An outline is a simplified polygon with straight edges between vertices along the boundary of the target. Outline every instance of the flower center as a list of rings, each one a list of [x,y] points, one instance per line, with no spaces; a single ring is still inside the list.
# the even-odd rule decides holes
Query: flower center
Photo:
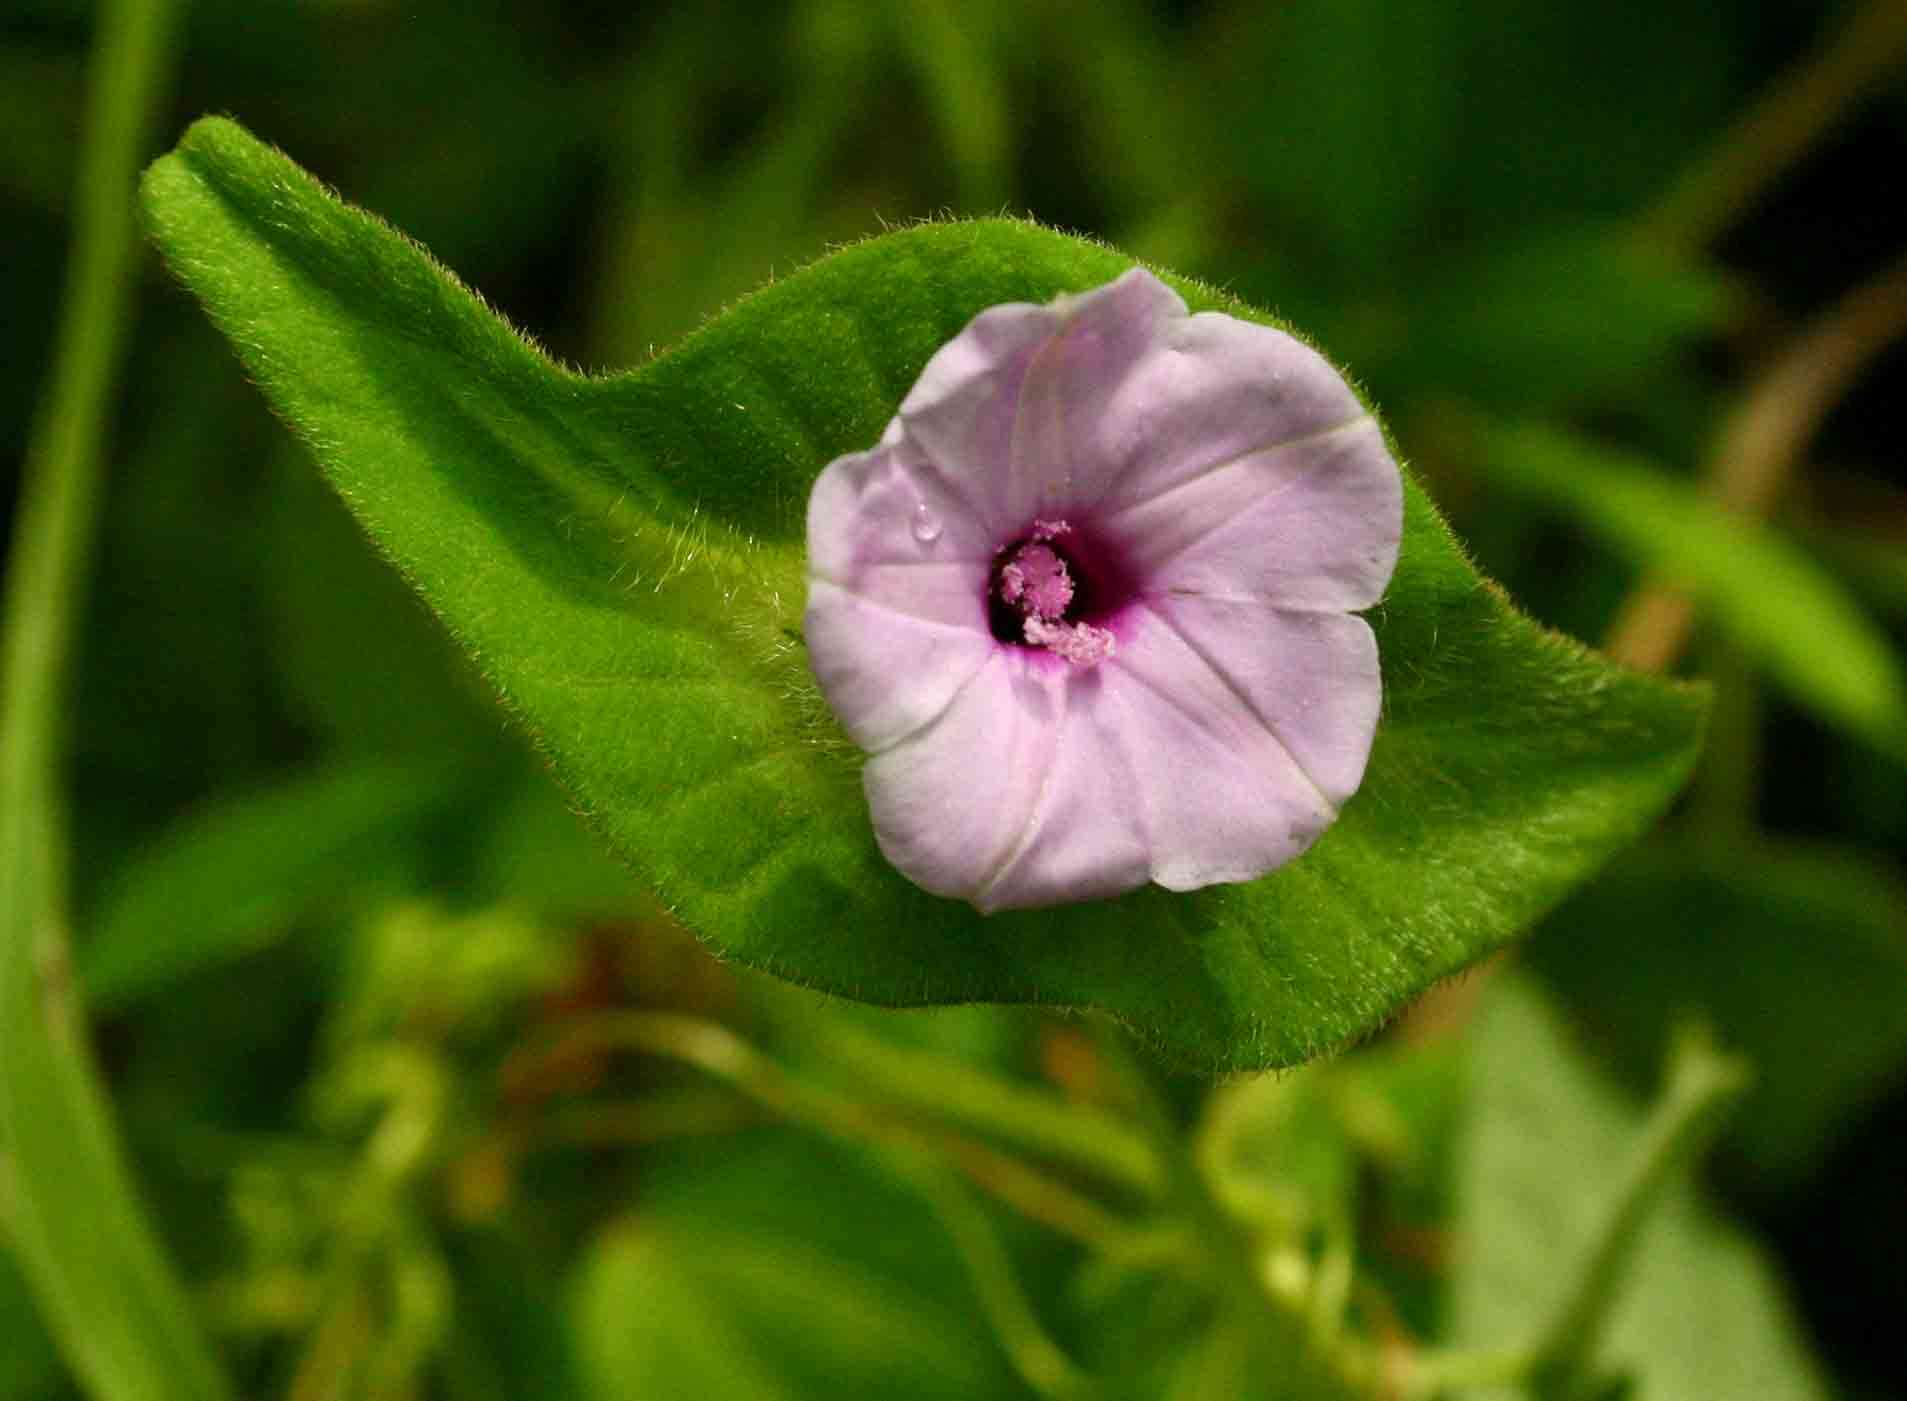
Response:
[[[1077,620],[1083,589],[1059,540],[1072,532],[1067,521],[1035,521],[1030,537],[1002,551],[997,559],[990,587],[990,622],[996,639],[1047,649],[1076,666],[1092,666],[1114,653],[1115,639],[1110,630]]]

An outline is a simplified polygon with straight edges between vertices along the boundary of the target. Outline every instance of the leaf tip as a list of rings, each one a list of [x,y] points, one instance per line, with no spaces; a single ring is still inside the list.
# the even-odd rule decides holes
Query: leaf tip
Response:
[[[175,154],[187,156],[203,156],[215,159],[229,158],[243,149],[256,147],[259,143],[242,125],[232,118],[214,114],[197,118],[186,129],[175,148]]]

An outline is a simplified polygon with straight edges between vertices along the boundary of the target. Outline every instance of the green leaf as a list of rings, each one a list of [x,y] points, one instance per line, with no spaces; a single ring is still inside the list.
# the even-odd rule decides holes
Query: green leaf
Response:
[[[1907,1074],[1907,894],[1892,873],[1850,854],[1801,847],[1733,843],[1649,845],[1625,856],[1546,921],[1528,951],[1536,970],[1598,1036],[1598,1045],[1633,1087],[1650,1083],[1662,1059],[1666,1031],[1679,1014],[1700,1012],[1756,1066],[1756,1080],[1727,1132],[1743,1169],[1765,1188],[1790,1187],[1829,1154],[1852,1117]]]
[[[1570,1281],[1568,1266],[1588,1255],[1613,1182],[1642,1126],[1642,1115],[1580,1058],[1550,1006],[1531,982],[1512,974],[1500,979],[1474,1031],[1467,1126],[1458,1145],[1459,1269],[1452,1284],[1455,1339],[1476,1348],[1518,1347],[1551,1317]],[[1668,1191],[1643,1234],[1594,1362],[1609,1376],[1633,1375],[1632,1401],[1703,1401],[1722,1396],[1753,1396],[1758,1401],[1825,1401],[1826,1394],[1773,1269],[1754,1242],[1718,1217],[1686,1182]]]
[[[59,1394],[66,1372],[39,1318],[37,1308],[0,1235],[0,1344],[0,1397],[8,1401],[36,1401]]]
[[[73,646],[95,530],[111,406],[137,270],[131,182],[175,54],[175,7],[162,0],[113,0],[99,8],[75,201],[75,232],[54,365],[43,407],[24,455],[0,612],[0,1226],[71,1373],[97,1401],[221,1401],[230,1394],[225,1377],[140,1201],[94,1059],[69,960],[69,845],[64,788]]]
[[[1694,691],[1623,673],[1525,619],[1471,569],[1421,490],[1408,490],[1402,558],[1388,600],[1372,613],[1386,672],[1386,708],[1362,792],[1307,857],[1256,883],[985,918],[912,887],[878,855],[859,785],[858,761],[815,691],[800,644],[804,503],[826,461],[874,441],[926,359],[982,307],[1102,284],[1129,264],[1113,250],[1009,220],[922,227],[857,245],[765,289],[638,372],[595,380],[568,373],[538,355],[414,247],[224,120],[208,120],[149,172],[144,193],[155,236],[285,417],[307,434],[338,491],[482,665],[604,835],[642,870],[684,921],[733,959],[842,995],[889,1005],[980,1000],[1098,1006],[1117,1014],[1181,1061],[1209,1068],[1292,1064],[1366,1032],[1416,992],[1510,938],[1649,822],[1681,783],[1698,744],[1704,699]],[[1264,316],[1181,281],[1194,306]]]
[[[1027,1395],[983,1325],[961,1261],[922,1199],[875,1170],[862,1156],[778,1129],[752,1134],[745,1148],[711,1162],[706,1152],[646,1176],[641,1211],[603,1234],[582,1262],[570,1312],[585,1394],[596,1396],[708,1396],[750,1401],[891,1394],[900,1376],[908,1396],[945,1399]]]
[[[368,762],[323,769],[216,805],[181,822],[112,880],[92,920],[94,932],[81,948],[79,970],[91,1004],[104,1011],[122,1007],[168,984],[267,946],[298,916],[358,880],[461,792],[457,774],[441,766]]]
[[[1858,735],[1894,752],[1907,752],[1907,675],[1883,633],[1826,570],[1774,529],[1729,514],[1648,460],[1551,429],[1527,425],[1478,426],[1473,440],[1477,465],[1503,486],[1569,512],[1639,563],[1685,581],[1744,650],[1801,701]]]

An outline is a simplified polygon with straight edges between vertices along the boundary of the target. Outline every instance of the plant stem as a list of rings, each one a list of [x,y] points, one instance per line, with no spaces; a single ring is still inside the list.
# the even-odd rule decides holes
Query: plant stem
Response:
[[[1773,511],[1793,468],[1825,416],[1877,354],[1907,331],[1907,257],[1906,253],[1877,276],[1851,291],[1789,343],[1723,422],[1709,461],[1708,491],[1724,508],[1757,519]],[[1687,643],[1695,617],[1692,599],[1671,580],[1647,579],[1623,605],[1604,645],[1611,656],[1641,670],[1663,671],[1672,666]]]
[[[1141,1196],[1156,1197],[1163,1187],[1164,1169],[1149,1142],[1110,1114],[972,1068],[942,1055],[877,1040],[845,1027],[829,1027],[814,1034],[827,1061],[848,1070],[863,1090],[912,1111],[979,1130]]]
[[[1169,1215],[1184,1223],[1191,1238],[1192,1264],[1205,1283],[1246,1315],[1241,1336],[1253,1353],[1252,1368],[1263,1378],[1281,1378],[1291,1394],[1366,1395],[1378,1377],[1371,1354],[1339,1327],[1348,1259],[1330,1255],[1296,1293],[1281,1288],[1266,1270],[1267,1250],[1291,1249],[1284,1213],[1244,1186],[1232,1166],[1237,1135],[1286,1088],[1276,1075],[1267,1075],[1218,1090],[1206,1100],[1205,1118],[1188,1145],[1165,1102],[1117,1028],[1103,1020],[1096,1023],[1097,1045],[1169,1172]]]
[[[762,1053],[720,1024],[672,1014],[621,1011],[572,1026],[555,1043],[507,1068],[506,1073],[534,1076],[539,1065],[603,1049],[626,1048],[679,1060],[723,1079],[771,1111],[839,1136],[873,1142],[885,1148],[897,1168],[923,1192],[966,1264],[989,1321],[1019,1376],[1036,1392],[1055,1401],[1081,1401],[1098,1393],[1096,1387],[1046,1332],[1015,1277],[1011,1260],[986,1218],[940,1164],[950,1158],[978,1184],[1030,1217],[1100,1249],[1123,1250],[1130,1232],[1096,1204],[1006,1154],[956,1138],[929,1135],[887,1120],[866,1105],[797,1082]]]
[[[1719,1129],[1731,1104],[1748,1088],[1750,1075],[1742,1062],[1719,1051],[1704,1032],[1690,1029],[1678,1034],[1671,1053],[1667,1086],[1633,1151],[1590,1252],[1578,1268],[1575,1279],[1530,1354],[1530,1375],[1539,1382],[1569,1383],[1578,1379],[1598,1342],[1625,1271],[1655,1205],[1675,1176],[1704,1150]]]
[[[1640,234],[1651,242],[1679,252],[1692,252],[1710,243],[1773,185],[1907,52],[1907,7],[1898,0],[1868,0],[1844,27],[1814,53],[1784,72],[1703,161],[1684,173],[1643,221]]]
[[[651,1144],[681,1137],[729,1134],[765,1122],[759,1106],[722,1088],[651,1094],[633,1102],[568,1106],[555,1110],[539,1123],[528,1148]]]
[[[920,1154],[895,1154],[898,1169],[921,1190],[964,1259],[988,1319],[1018,1373],[1039,1395],[1061,1401],[1097,1396],[1099,1389],[1073,1362],[1045,1330],[1013,1271],[1013,1263],[991,1223],[957,1180],[950,1177],[938,1164]]]
[[[169,67],[174,7],[168,0],[108,0],[100,8],[75,198],[75,231],[49,388],[25,455],[22,491],[7,581],[0,649],[0,1154],[9,1183],[7,1232],[50,1329],[84,1389],[109,1401],[216,1401],[230,1394],[183,1291],[140,1207],[92,1058],[68,957],[65,822],[60,766],[75,628],[97,518],[108,403],[124,348],[135,259],[133,196],[137,166]]]
[[[678,1060],[724,1080],[778,1115],[841,1137],[940,1155],[955,1162],[975,1183],[1032,1218],[1098,1249],[1119,1249],[1133,1233],[1107,1209],[1070,1186],[1015,1157],[969,1138],[921,1129],[888,1116],[876,1108],[789,1076],[778,1064],[728,1028],[712,1021],[669,1013],[623,1011],[575,1021],[549,1043],[516,1058],[505,1069],[506,1078],[533,1078],[543,1065],[606,1050],[629,1050]]]
[[[1529,1376],[1533,1358],[1529,1352],[1504,1350],[1500,1351],[1456,1351],[1423,1353],[1411,1360],[1396,1387],[1396,1395],[1403,1401],[1423,1401],[1449,1393],[1481,1388],[1497,1389],[1517,1386]]]
[[[1394,1379],[1394,1392],[1405,1401],[1420,1401],[1477,1388],[1519,1387],[1544,1397],[1574,1397],[1589,1380],[1587,1369],[1643,1232],[1665,1189],[1708,1146],[1735,1100],[1748,1088],[1750,1075],[1744,1063],[1719,1051],[1702,1029],[1684,1027],[1673,1043],[1665,1089],[1637,1140],[1590,1247],[1562,1299],[1532,1345],[1519,1348],[1427,1352],[1411,1358]]]

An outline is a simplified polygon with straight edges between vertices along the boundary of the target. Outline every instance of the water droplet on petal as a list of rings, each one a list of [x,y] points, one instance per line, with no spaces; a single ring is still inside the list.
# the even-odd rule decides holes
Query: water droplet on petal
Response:
[[[941,519],[925,501],[915,503],[911,526],[913,537],[923,544],[929,544],[938,539],[942,532],[943,526]]]

